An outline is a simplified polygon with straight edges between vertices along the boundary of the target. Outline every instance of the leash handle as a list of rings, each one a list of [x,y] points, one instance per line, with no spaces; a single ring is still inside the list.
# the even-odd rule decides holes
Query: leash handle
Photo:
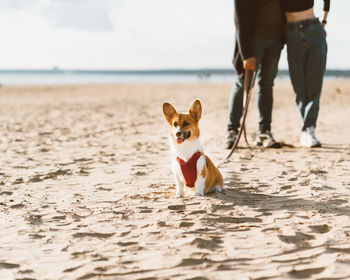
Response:
[[[247,95],[246,96],[246,100],[243,112],[243,117],[241,127],[238,134],[233,146],[230,152],[224,160],[220,162],[218,166],[219,166],[223,163],[224,163],[230,158],[237,147],[241,136],[243,131],[245,131],[245,122],[248,110],[249,102],[250,102],[251,92],[254,86],[255,82],[256,75],[256,71],[257,70],[253,71],[251,82],[250,84],[249,81],[250,72],[249,70],[245,70],[244,83],[243,94]],[[246,140],[246,135],[245,138]]]

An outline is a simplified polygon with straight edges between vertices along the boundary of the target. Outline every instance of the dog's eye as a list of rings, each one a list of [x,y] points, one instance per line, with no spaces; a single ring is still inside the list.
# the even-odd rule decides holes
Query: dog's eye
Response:
[[[185,127],[189,125],[189,123],[185,121],[184,121],[182,125],[184,126],[182,127]]]
[[[177,127],[178,125],[177,121],[176,123],[175,121],[173,124],[174,127]]]

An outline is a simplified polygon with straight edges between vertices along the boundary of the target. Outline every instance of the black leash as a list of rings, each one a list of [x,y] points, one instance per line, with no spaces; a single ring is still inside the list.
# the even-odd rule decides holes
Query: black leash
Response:
[[[239,141],[243,131],[244,131],[244,137],[248,147],[250,147],[248,142],[247,140],[245,124],[247,114],[252,90],[254,86],[256,75],[256,71],[253,71],[251,82],[249,83],[250,70],[245,70],[244,85],[243,90],[243,94],[245,94],[246,98],[245,105],[243,111],[243,117],[241,127],[236,138],[233,146],[230,152],[226,157],[224,160],[219,163],[218,167],[223,163],[224,163],[229,160],[229,159],[232,155],[238,146]]]

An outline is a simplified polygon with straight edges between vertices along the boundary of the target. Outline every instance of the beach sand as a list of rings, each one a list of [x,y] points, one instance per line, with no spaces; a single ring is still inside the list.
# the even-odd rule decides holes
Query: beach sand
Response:
[[[326,80],[323,90],[317,135],[323,144],[323,148],[307,149],[299,147],[300,125],[292,89],[288,80],[277,80],[275,89],[272,131],[276,139],[295,146],[295,148],[271,149],[248,149],[242,139],[240,149],[233,154],[231,161],[220,168],[224,178],[226,193],[192,198],[190,191],[184,199],[175,199],[174,179],[171,172],[167,125],[161,110],[162,102],[171,102],[178,110],[185,111],[195,97],[202,101],[201,137],[205,151],[216,165],[229,152],[223,148],[225,142],[228,100],[232,84],[197,83],[193,84],[136,84],[57,86],[1,86],[0,91],[0,279],[295,279],[350,279],[350,112],[350,80]],[[257,129],[257,111],[253,98],[246,125],[251,144]]]

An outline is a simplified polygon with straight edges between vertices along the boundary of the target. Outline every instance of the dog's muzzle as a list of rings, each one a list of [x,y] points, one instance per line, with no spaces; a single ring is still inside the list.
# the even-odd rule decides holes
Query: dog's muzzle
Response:
[[[180,130],[176,132],[177,143],[180,144],[184,142],[184,141],[190,137],[191,133],[191,131],[183,132],[185,131]]]

